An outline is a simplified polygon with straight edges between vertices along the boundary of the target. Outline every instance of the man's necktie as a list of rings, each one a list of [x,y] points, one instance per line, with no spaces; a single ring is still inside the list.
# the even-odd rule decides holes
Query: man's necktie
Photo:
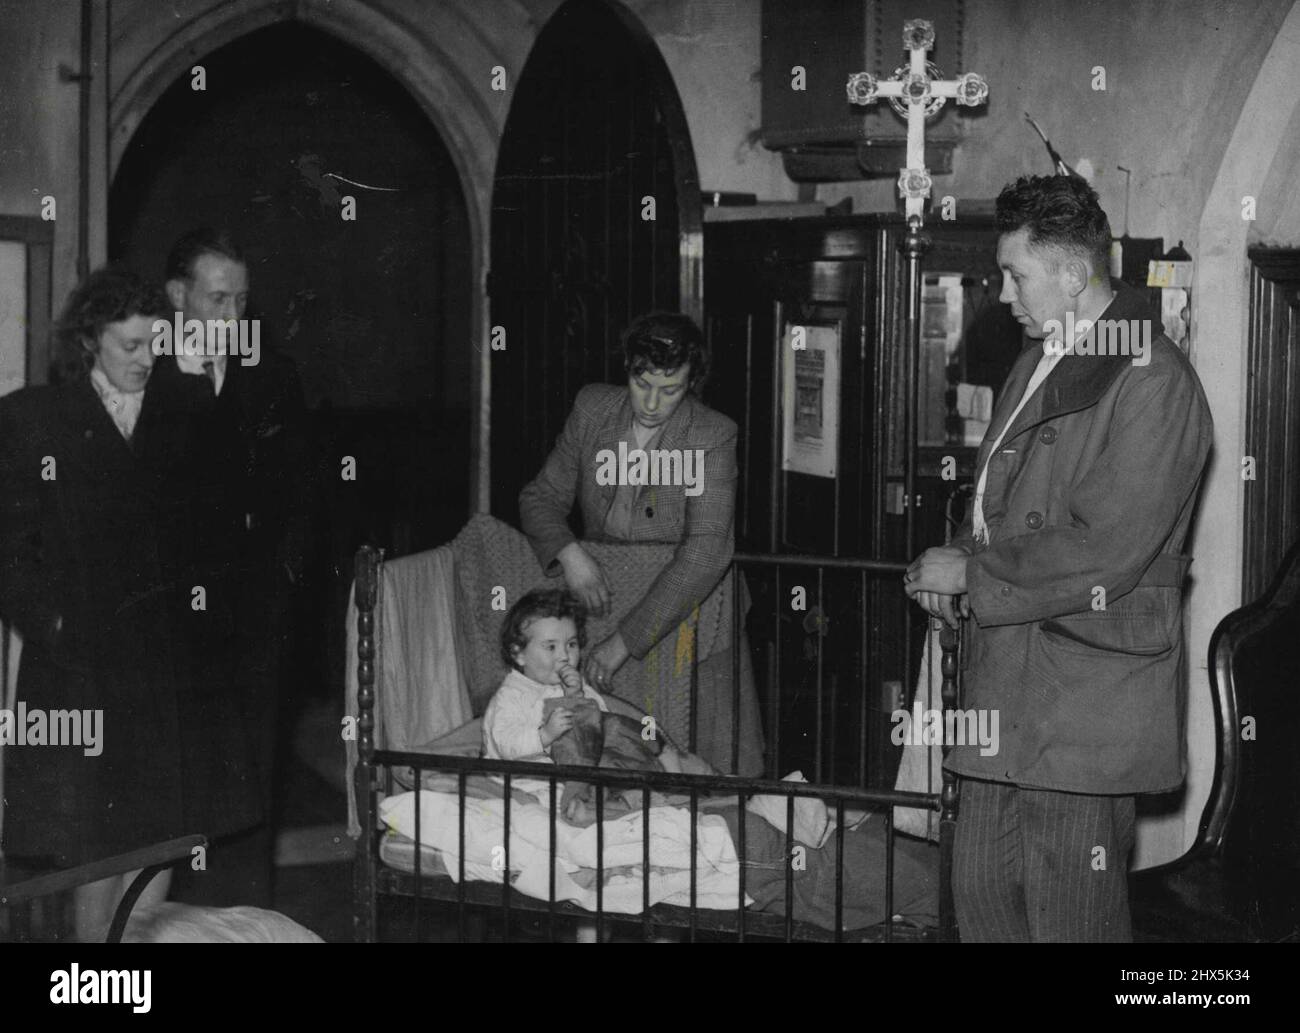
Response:
[[[207,360],[202,363],[203,370],[211,385],[214,396],[217,392],[217,387],[214,363],[212,360]]]

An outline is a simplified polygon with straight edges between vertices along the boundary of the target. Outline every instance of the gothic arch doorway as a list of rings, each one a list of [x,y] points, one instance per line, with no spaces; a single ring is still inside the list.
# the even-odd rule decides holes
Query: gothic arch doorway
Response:
[[[251,291],[248,317],[261,320],[261,346],[290,356],[298,367],[326,487],[317,507],[317,586],[300,637],[313,645],[303,677],[324,686],[341,679],[343,656],[322,654],[320,640],[336,646],[354,550],[363,541],[376,542],[394,556],[436,546],[454,535],[471,509],[471,430],[477,421],[472,214],[453,154],[410,90],[364,53],[336,36],[291,20],[260,28],[201,55],[207,89],[195,92],[188,66],[139,119],[120,159],[109,194],[108,255],[159,279],[170,244],[188,228],[208,224],[228,226],[248,251]],[[343,455],[356,458],[357,480],[344,482],[338,473]],[[347,198],[355,203],[355,218],[344,218]]]

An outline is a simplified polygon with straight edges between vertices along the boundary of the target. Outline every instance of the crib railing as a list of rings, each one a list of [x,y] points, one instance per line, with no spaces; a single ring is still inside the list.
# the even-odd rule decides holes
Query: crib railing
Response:
[[[357,553],[355,593],[358,639],[358,761],[354,781],[363,836],[355,867],[354,935],[359,942],[372,942],[378,933],[378,899],[381,894],[414,899],[415,939],[421,938],[425,900],[456,905],[458,938],[465,939],[467,906],[500,908],[504,936],[509,939],[511,912],[530,912],[545,917],[553,939],[560,916],[594,921],[599,939],[609,918],[603,906],[605,792],[610,789],[640,790],[643,829],[649,829],[652,791],[689,795],[691,854],[689,907],[650,906],[650,837],[642,834],[642,911],[636,919],[620,914],[618,922],[638,921],[647,939],[661,926],[687,929],[693,941],[700,930],[728,934],[743,942],[750,934],[777,938],[843,940],[845,822],[849,810],[881,810],[885,832],[884,922],[879,928],[852,939],[925,939],[894,919],[895,836],[893,807],[925,809],[939,812],[939,939],[956,940],[951,894],[952,848],[958,802],[957,780],[945,770],[940,792],[903,792],[879,787],[820,784],[823,711],[822,635],[817,634],[816,781],[803,783],[726,775],[711,776],[604,769],[380,750],[374,744],[375,674],[375,610],[380,552],[365,546]],[[834,930],[797,923],[793,913],[793,864],[785,863],[784,914],[758,913],[746,908],[747,822],[764,820],[746,813],[745,800],[756,794],[785,799],[785,859],[794,856],[794,801],[804,797],[820,799],[834,811],[835,889]],[[558,785],[572,778],[595,786],[597,860],[595,913],[555,900],[556,833]],[[510,870],[511,786],[519,776],[549,783],[550,899],[543,901],[514,892],[506,875]],[[738,900],[734,912],[696,908],[697,816],[718,797],[737,799]],[[476,773],[504,779],[503,876],[501,882],[466,883],[465,874],[465,813],[467,779]],[[425,771],[455,775],[458,799],[458,871],[453,888],[425,874],[420,798]],[[395,767],[408,767],[414,776],[414,873],[382,865],[378,857],[378,775]],[[736,554],[731,569],[776,567],[778,597],[782,566],[817,570],[816,611],[820,620],[825,571],[832,569],[858,572],[865,602],[867,577],[901,577],[907,564],[810,556]],[[958,633],[945,627],[940,634],[943,707],[947,713],[959,706]],[[733,723],[740,720],[740,591],[733,591]],[[780,733],[779,681],[781,635],[777,633],[769,680],[769,724]],[[692,677],[690,747],[695,747],[697,683]],[[740,728],[732,726],[732,770],[739,768]],[[902,649],[906,679],[910,690],[911,648]],[[866,723],[859,723],[859,754],[866,754]],[[867,642],[864,604],[860,640]],[[904,618],[905,633],[910,633],[910,615]],[[779,737],[769,754],[777,754]]]
[[[794,554],[735,553],[731,568],[734,576],[742,569],[771,570],[774,576],[773,600],[783,602],[781,573],[787,569],[816,573],[816,592],[812,610],[817,624],[825,620],[826,572],[856,573],[861,604],[858,608],[858,655],[865,661],[858,693],[857,777],[860,785],[867,783],[868,723],[866,719],[869,639],[868,580],[901,579],[910,565],[904,562]],[[958,777],[943,767],[938,791],[924,794],[939,814],[940,882],[940,933],[943,940],[956,941],[957,933],[951,895],[952,854],[959,801]],[[782,642],[780,631],[781,609],[773,605],[769,616],[774,628],[767,680],[768,697],[767,712],[772,738],[768,752],[769,764],[774,764],[780,755]],[[960,632],[936,621],[940,626],[940,692],[945,719],[960,706],[961,692],[958,661]],[[823,776],[823,728],[827,694],[825,690],[825,639],[820,628],[814,636],[816,669],[813,783],[821,783]],[[908,602],[901,612],[903,648],[899,652],[902,683],[909,701],[916,684],[912,662],[913,618],[920,611]],[[733,714],[738,714],[739,686],[738,657],[741,635],[733,635]],[[733,628],[741,628],[738,616],[740,593],[734,591]],[[733,735],[733,771],[737,768],[736,753],[739,737]],[[829,706],[834,716],[836,702],[833,683]],[[947,755],[951,744],[944,743],[943,754]],[[769,766],[769,776],[779,774]],[[832,782],[837,769],[832,765]]]

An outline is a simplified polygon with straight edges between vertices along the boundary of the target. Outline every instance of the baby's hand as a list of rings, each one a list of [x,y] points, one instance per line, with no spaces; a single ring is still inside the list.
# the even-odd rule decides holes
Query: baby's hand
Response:
[[[574,723],[574,712],[567,707],[556,707],[541,727],[539,732],[542,745],[547,747],[572,727]]]
[[[556,672],[560,678],[566,696],[577,696],[582,694],[581,674],[577,669],[565,662],[557,667]]]

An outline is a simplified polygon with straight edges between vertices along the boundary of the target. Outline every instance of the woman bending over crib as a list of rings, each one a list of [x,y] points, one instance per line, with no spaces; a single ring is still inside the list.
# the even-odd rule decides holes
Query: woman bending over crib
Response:
[[[641,700],[644,686],[619,685],[614,676],[631,657],[642,661],[660,641],[676,632],[726,576],[734,551],[737,427],[734,421],[704,404],[699,394],[709,369],[709,351],[703,334],[688,316],[658,311],[637,319],[622,336],[625,385],[588,384],[579,391],[559,439],[536,478],[522,490],[519,501],[522,526],[546,575],[563,577],[565,584],[592,614],[610,616],[615,596],[636,600],[610,635],[585,652],[583,673],[600,692]],[[742,634],[740,714],[733,714],[732,650],[721,648],[698,664],[697,752],[714,766],[731,770],[733,727],[740,727],[738,775],[757,775],[763,771],[763,739],[747,644]],[[586,538],[592,541],[673,544],[673,557],[648,585],[612,583],[607,573],[576,538],[567,520],[577,500]],[[663,484],[610,483],[596,475],[603,457],[616,449],[635,456],[699,456],[698,480],[687,486],[683,466]],[[670,712],[669,699],[649,707],[659,716]]]

